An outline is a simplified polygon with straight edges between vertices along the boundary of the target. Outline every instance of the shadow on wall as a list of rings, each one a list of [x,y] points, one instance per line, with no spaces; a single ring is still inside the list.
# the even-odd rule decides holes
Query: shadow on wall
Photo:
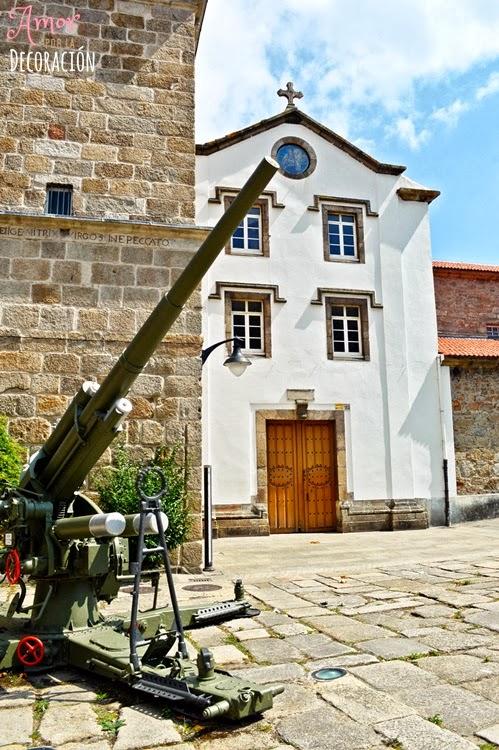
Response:
[[[428,497],[440,497],[443,493],[443,477],[441,447],[441,428],[439,420],[439,405],[437,397],[437,385],[435,368],[437,364],[436,359],[434,365],[429,369],[405,419],[400,428],[399,434],[409,438],[415,443],[425,448],[430,456],[431,473],[427,488]],[[435,451],[435,446],[439,447]]]

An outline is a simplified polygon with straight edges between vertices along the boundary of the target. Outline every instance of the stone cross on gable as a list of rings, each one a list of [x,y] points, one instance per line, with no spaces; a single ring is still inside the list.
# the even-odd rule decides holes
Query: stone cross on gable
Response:
[[[277,92],[278,96],[286,97],[288,101],[287,108],[295,107],[296,106],[293,101],[294,98],[299,99],[303,97],[303,93],[300,91],[295,91],[293,82],[288,82],[286,85],[286,89],[279,89]]]

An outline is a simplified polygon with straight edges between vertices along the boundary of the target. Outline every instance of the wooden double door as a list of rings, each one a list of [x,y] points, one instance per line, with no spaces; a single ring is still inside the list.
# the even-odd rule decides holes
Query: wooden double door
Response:
[[[333,422],[323,421],[295,421],[267,421],[268,510],[271,533],[309,532],[334,530],[336,526],[335,519],[337,492],[335,432]]]

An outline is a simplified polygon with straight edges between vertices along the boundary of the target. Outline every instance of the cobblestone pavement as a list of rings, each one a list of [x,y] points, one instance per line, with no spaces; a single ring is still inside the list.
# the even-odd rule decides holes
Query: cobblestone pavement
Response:
[[[246,592],[262,610],[258,618],[234,620],[219,627],[210,627],[191,633],[192,645],[212,647],[217,663],[260,683],[284,683],[286,692],[276,698],[274,708],[259,720],[240,728],[214,729],[171,715],[158,704],[133,705],[130,693],[116,691],[113,684],[67,670],[30,680],[3,677],[0,683],[0,749],[18,750],[46,744],[60,750],[129,750],[169,748],[175,750],[283,750],[288,746],[304,750],[379,750],[386,747],[402,750],[491,750],[499,745],[499,554],[490,549],[472,560],[458,559],[394,565],[340,575],[334,572],[271,578],[249,584]],[[348,675],[329,683],[316,682],[310,674],[322,666],[345,667]],[[118,604],[125,609],[129,601],[124,594]],[[216,585],[221,576],[209,579]],[[183,586],[182,599],[189,594]],[[188,577],[191,582],[205,577]]]

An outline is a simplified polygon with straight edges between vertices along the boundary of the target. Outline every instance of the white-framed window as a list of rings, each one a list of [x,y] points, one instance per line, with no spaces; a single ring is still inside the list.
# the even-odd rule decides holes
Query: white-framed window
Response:
[[[497,324],[487,324],[486,328],[487,338],[492,339],[499,339],[499,323]]]
[[[262,210],[260,206],[253,206],[236,229],[231,238],[231,251],[235,253],[246,253],[259,255],[263,253],[262,232]]]
[[[362,341],[362,333],[361,310],[359,306],[353,305],[338,305],[333,303],[331,307],[332,337],[332,344],[333,356],[357,358],[363,358]]]
[[[262,300],[240,299],[234,299],[230,300],[231,308],[232,337],[240,339],[244,342],[244,349],[255,354],[265,354],[264,308],[264,304]]]
[[[327,216],[329,254],[331,258],[338,257],[356,259],[358,254],[357,250],[356,225],[356,216],[351,213],[345,213],[329,212]]]

